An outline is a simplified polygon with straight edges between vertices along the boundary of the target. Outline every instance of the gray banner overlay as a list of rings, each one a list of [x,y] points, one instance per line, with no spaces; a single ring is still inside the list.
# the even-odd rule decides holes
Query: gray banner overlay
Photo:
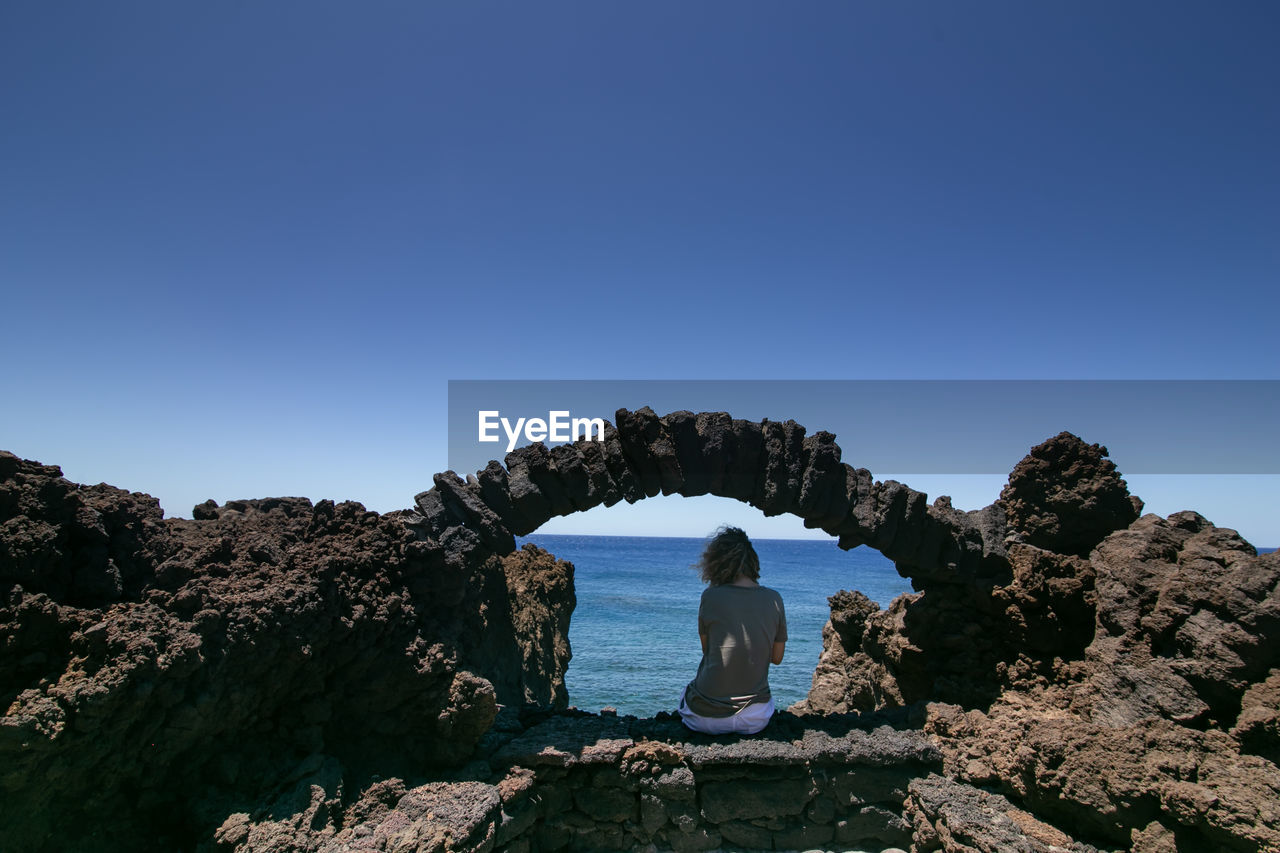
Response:
[[[812,433],[823,429],[836,435],[846,462],[879,475],[934,474],[1007,474],[1032,446],[1064,430],[1107,447],[1122,474],[1280,474],[1280,380],[451,380],[448,384],[448,466],[463,476],[482,469],[489,459],[503,460],[510,446],[529,444],[527,426],[535,418],[568,437],[573,419],[614,421],[616,409],[650,407],[660,416],[676,410],[723,411],[744,420],[795,420]],[[486,414],[490,442],[479,441],[481,412]],[[548,447],[563,442],[544,439]]]

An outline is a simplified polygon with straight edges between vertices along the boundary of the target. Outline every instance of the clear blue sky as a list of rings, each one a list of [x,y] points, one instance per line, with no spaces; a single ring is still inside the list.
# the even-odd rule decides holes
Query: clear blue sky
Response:
[[[1280,6],[1274,3],[553,3],[122,2],[6,2],[0,10],[0,278],[4,321],[0,447],[63,467],[70,478],[150,492],[177,516],[201,500],[286,494],[357,499],[380,511],[405,506],[446,462],[446,380],[457,378],[1280,378],[1276,285],[1280,268]],[[1275,476],[1135,486],[1158,512],[1192,506],[1264,544],[1280,544]],[[571,519],[578,529],[676,531],[675,519],[710,529],[723,510],[673,499]],[[917,486],[990,500],[1000,483],[933,484]]]

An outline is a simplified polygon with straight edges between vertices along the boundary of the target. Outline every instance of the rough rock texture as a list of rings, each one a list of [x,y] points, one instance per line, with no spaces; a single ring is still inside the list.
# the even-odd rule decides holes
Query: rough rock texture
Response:
[[[367,790],[345,813],[324,805],[335,798],[323,778],[301,781],[257,821],[246,814],[231,815],[217,832],[219,850],[254,853],[287,849],[324,853],[352,850],[626,850],[652,845],[665,850],[703,850],[724,847],[755,849],[805,849],[817,846],[864,847],[911,844],[911,824],[903,808],[911,781],[941,769],[941,755],[920,730],[897,731],[882,720],[832,717],[817,724],[780,713],[758,737],[713,738],[692,734],[668,714],[648,720],[567,713],[532,720],[528,728],[517,726],[489,744],[497,748],[467,769],[487,779],[407,788],[398,780],[387,780]],[[447,827],[456,827],[450,840],[442,838]]]
[[[564,678],[571,656],[568,634],[571,613],[576,604],[573,582],[573,565],[555,557],[532,543],[525,543],[521,549],[501,558],[508,589],[517,605],[511,608],[513,631],[522,656],[521,689],[523,704],[560,709],[568,707],[568,696]]]
[[[1241,698],[1241,712],[1231,732],[1239,741],[1243,752],[1259,755],[1280,765],[1280,670],[1273,669],[1265,681],[1251,686]]]
[[[1055,853],[1060,850],[1078,853],[1097,853],[1097,848],[1077,842],[1058,829],[1013,806],[1006,798],[935,774],[910,783],[905,811],[912,824],[915,853],[940,850],[969,853]]]
[[[793,709],[799,712],[844,713],[858,710],[900,706],[904,704],[901,691],[882,664],[877,664],[863,649],[864,639],[870,649],[879,649],[885,638],[885,628],[902,628],[901,617],[911,596],[900,596],[886,612],[860,592],[843,590],[828,598],[831,615],[823,630],[823,651],[814,673],[809,695]]]
[[[1133,521],[1138,505],[1102,449],[1065,432],[1036,447],[1017,465],[998,502],[981,510],[960,513],[945,496],[924,507],[923,496],[910,499],[921,506],[921,544],[896,544],[885,552],[918,592],[897,598],[886,610],[867,611],[865,603],[854,620],[859,630],[824,632],[824,649],[804,711],[836,712],[940,700],[976,707],[991,703],[1012,677],[1052,676],[1055,661],[1077,659],[1094,638],[1096,597],[1094,564],[1077,553],[1085,540],[1093,544]],[[832,598],[832,626],[849,621],[845,599]]]
[[[1100,845],[1123,846],[1154,825],[1176,840],[1178,851],[1280,850],[1280,768],[1260,757],[1240,753],[1238,742],[1220,730],[1198,731],[1153,716],[1131,725],[1116,727],[1090,722],[1061,709],[1066,696],[1046,695],[1013,694],[986,711],[963,711],[956,706],[930,705],[927,730],[939,736],[949,777],[1000,790],[1046,821]]]
[[[938,737],[950,778],[998,790],[1040,818],[1100,846],[1152,850],[1280,850],[1280,724],[1280,554],[1260,554],[1233,531],[1216,527],[1194,512],[1136,517],[1137,506],[1101,449],[1063,433],[1034,449],[1017,467],[997,504],[969,517],[1004,518],[1003,548],[993,548],[986,537],[980,571],[937,573],[899,560],[898,567],[918,588],[882,611],[856,592],[834,594],[813,687],[796,712],[848,712],[926,702],[929,731]],[[917,819],[919,849],[1023,849],[1010,841],[964,840],[953,819],[930,806],[935,840]],[[942,499],[929,509],[960,519]],[[957,678],[965,671],[976,682],[966,688]]]
[[[1103,541],[1093,555],[1098,600],[1096,636],[1085,655],[1089,676],[1087,686],[1078,693],[1076,706],[1095,720],[1119,726],[1153,715],[1199,726],[1230,727],[1240,712],[1243,695],[1252,684],[1264,681],[1280,660],[1280,554],[1259,555],[1233,531],[1217,528],[1194,512],[1180,512],[1163,519],[1150,514]]]
[[[782,849],[889,843],[924,850],[1280,850],[1280,561],[1191,512],[1145,517],[1103,449],[1064,432],[1030,451],[995,504],[969,513],[843,462],[834,436],[789,422],[735,420],[726,414],[619,410],[603,441],[521,448],[467,478],[443,471],[407,511],[378,516],[357,504],[287,498],[199,505],[192,521],[166,520],[148,496],[67,483],[54,468],[0,454],[0,789],[0,847],[29,850],[427,850]],[[555,516],[662,494],[731,496],[771,514],[793,513],[850,548],[865,543],[885,553],[916,589],[882,610],[855,592],[836,593],[810,697],[755,739],[698,738],[669,718],[635,721],[562,712],[573,568],[532,546],[516,552],[513,541]]]
[[[1063,432],[1037,446],[1016,465],[1001,496],[1009,528],[1022,542],[1057,552],[1084,556],[1107,535],[1128,525],[1138,517],[1143,503],[1130,494],[1103,446],[1087,444],[1071,433]]]
[[[213,845],[202,845],[204,851],[257,851],[277,853],[346,853],[353,851],[412,851],[447,853],[493,849],[502,805],[498,787],[473,781],[428,783],[407,790],[401,779],[384,780],[370,787],[357,801],[342,809],[340,780],[335,775],[312,774],[297,781],[293,788],[276,798],[257,821],[247,812],[231,814],[215,832]]]
[[[990,574],[955,572],[943,577],[913,574],[915,567],[898,563],[899,572],[911,578],[918,591],[898,597],[882,610],[869,601],[851,612],[842,592],[831,598],[832,620],[824,632],[824,648],[803,710],[826,713],[905,705],[935,699],[978,708],[992,702],[1010,680],[1039,676],[1052,677],[1058,662],[1079,658],[1094,636],[1094,566],[1087,561],[1010,541],[997,569],[987,562]]]
[[[200,520],[164,520],[154,499],[104,486],[80,487],[61,478],[59,470],[2,454],[0,460],[0,702],[6,711],[0,722],[0,837],[3,849],[137,849],[142,837],[156,849],[187,846],[244,800],[257,800],[311,757],[324,755],[340,762],[351,780],[366,772],[420,773],[464,760],[493,721],[499,703],[563,704],[572,567],[532,548],[501,559],[480,546],[467,528],[452,527],[433,537],[413,514],[377,515],[357,504],[287,498],[200,506]]]

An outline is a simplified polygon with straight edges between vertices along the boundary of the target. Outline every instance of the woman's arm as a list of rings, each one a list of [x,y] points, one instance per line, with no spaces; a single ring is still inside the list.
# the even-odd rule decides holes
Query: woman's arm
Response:
[[[786,642],[788,638],[785,610],[781,597],[775,590],[774,594],[776,601],[778,622],[775,630],[771,661],[776,665],[781,664],[784,654]]]
[[[705,633],[700,633],[700,636],[702,651],[704,655],[707,653],[708,647],[708,635]]]

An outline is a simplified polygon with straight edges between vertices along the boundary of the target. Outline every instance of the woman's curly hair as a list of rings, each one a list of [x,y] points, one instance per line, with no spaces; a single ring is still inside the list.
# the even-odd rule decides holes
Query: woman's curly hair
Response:
[[[702,580],[710,585],[723,585],[731,583],[740,575],[758,581],[759,573],[759,560],[755,550],[745,532],[739,528],[725,525],[717,529],[706,546],[697,565]]]

